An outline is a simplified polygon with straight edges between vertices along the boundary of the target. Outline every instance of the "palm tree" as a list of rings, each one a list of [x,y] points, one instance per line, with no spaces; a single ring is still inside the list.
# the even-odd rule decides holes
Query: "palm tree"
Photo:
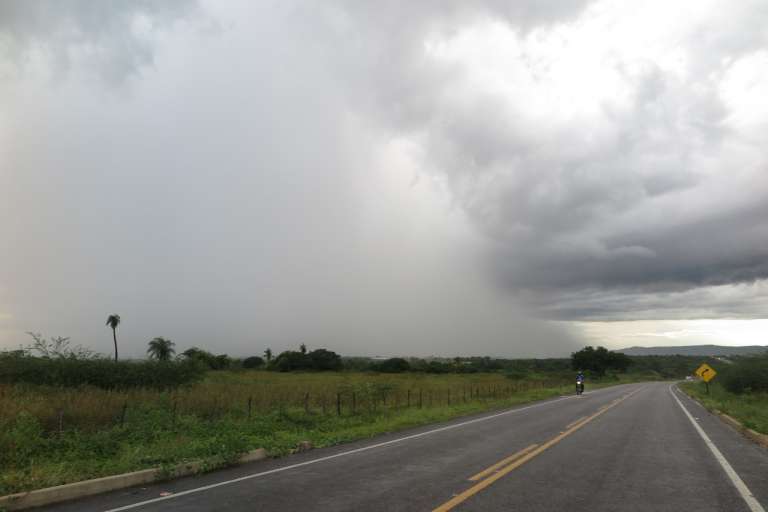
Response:
[[[156,337],[148,343],[149,347],[147,351],[150,357],[162,361],[168,361],[175,352],[175,343],[162,337]]]
[[[264,351],[264,355],[268,366],[271,363],[272,359],[272,350],[269,348],[268,348]]]
[[[116,329],[121,321],[119,314],[113,314],[108,316],[106,323],[106,325],[110,327],[113,331],[113,336],[115,352],[115,362],[119,361],[118,360],[118,350],[116,338]]]

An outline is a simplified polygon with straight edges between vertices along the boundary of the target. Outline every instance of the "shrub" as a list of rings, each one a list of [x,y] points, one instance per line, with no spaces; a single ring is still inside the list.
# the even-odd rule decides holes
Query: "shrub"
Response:
[[[229,368],[233,361],[225,354],[215,355],[207,351],[194,347],[185,351],[180,355],[184,356],[187,360],[195,361],[209,369],[218,370]]]
[[[300,370],[306,370],[311,369],[311,362],[306,354],[296,351],[284,351],[278,355],[273,364],[274,368],[282,372],[286,372]]]
[[[764,356],[759,356],[755,357],[750,357],[739,360],[733,364],[722,368],[722,384],[729,392],[740,394],[747,392],[768,392],[768,357]]]
[[[323,348],[306,353],[298,351],[284,351],[277,357],[271,367],[279,371],[284,372],[303,370],[328,371],[337,371],[342,369],[342,361],[340,356],[334,352]]]
[[[242,368],[252,369],[261,367],[264,365],[264,361],[261,357],[257,356],[246,357],[242,362]]]
[[[337,371],[342,369],[342,364],[341,357],[333,351],[321,348],[312,351],[307,354],[311,362],[312,369],[319,371]]]
[[[25,462],[29,465],[29,460],[38,452],[45,447],[45,440],[43,436],[43,430],[38,420],[26,412],[22,412],[11,424],[0,430],[0,467],[10,466],[12,464],[19,464]]]
[[[411,367],[407,360],[403,358],[391,358],[370,366],[372,370],[387,373],[400,373],[409,371]]]
[[[144,387],[156,389],[167,389],[201,380],[206,369],[194,361],[122,361],[116,362],[110,359],[45,358],[14,354],[1,354],[0,359],[0,382],[13,384],[23,383],[67,387],[90,385],[105,389],[124,389],[138,387]]]

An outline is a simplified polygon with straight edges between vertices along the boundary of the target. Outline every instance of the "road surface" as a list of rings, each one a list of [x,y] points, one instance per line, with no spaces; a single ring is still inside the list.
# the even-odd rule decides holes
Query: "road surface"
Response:
[[[458,511],[672,511],[763,512],[768,506],[768,450],[749,442],[668,383],[645,383],[618,386],[518,407],[510,410],[470,417],[326,449],[320,449],[157,485],[115,492],[44,509],[57,512],[86,511],[182,512],[225,511]]]

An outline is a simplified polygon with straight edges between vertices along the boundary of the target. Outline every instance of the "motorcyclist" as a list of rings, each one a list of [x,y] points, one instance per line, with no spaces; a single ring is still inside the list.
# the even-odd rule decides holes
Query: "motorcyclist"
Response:
[[[584,391],[584,384],[585,378],[584,374],[582,370],[577,371],[577,388],[580,388],[579,391],[582,392]]]

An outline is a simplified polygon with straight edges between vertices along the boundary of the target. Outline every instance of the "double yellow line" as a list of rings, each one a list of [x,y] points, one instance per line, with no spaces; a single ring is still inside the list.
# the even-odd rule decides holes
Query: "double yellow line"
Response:
[[[447,512],[489,486],[509,473],[542,453],[578,430],[596,418],[643,389],[640,388],[602,407],[592,415],[580,419],[568,425],[565,430],[553,438],[541,445],[534,444],[500,461],[471,477],[470,481],[480,481],[478,483],[434,509],[433,512]]]

